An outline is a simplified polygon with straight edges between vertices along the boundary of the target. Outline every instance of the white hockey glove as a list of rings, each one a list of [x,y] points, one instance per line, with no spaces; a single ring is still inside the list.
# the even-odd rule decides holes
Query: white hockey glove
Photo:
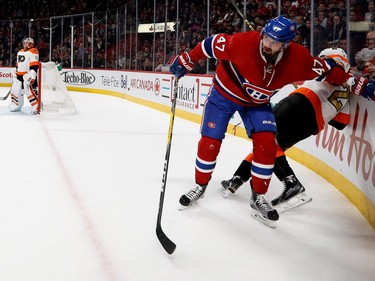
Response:
[[[36,74],[35,70],[31,70],[29,73],[31,78],[30,80],[30,84],[33,84],[35,82],[37,74]]]
[[[25,81],[28,84],[33,84],[35,82],[36,76],[36,72],[33,70],[30,71],[23,76],[24,83]]]

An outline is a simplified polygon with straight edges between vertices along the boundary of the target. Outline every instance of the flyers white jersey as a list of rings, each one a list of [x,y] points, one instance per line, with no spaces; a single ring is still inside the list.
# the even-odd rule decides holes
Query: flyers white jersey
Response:
[[[17,54],[17,63],[16,68],[17,66],[16,74],[19,75],[23,75],[29,72],[32,66],[38,66],[39,64],[39,54],[37,49],[35,48],[31,48],[29,49],[24,49],[20,50]]]
[[[286,85],[284,90],[289,90],[290,94],[301,94],[308,98],[314,108],[317,123],[319,131],[323,129],[325,124],[333,119],[343,124],[348,124],[350,119],[349,112],[349,100],[352,86],[354,83],[354,77],[350,77],[345,84],[337,86],[330,84],[331,83],[312,80],[305,81],[298,83],[293,83],[294,90],[291,90],[291,85]]]

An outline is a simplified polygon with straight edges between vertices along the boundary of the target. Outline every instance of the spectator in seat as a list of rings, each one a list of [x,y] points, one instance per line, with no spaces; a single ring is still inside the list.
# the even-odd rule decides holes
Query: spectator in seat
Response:
[[[206,74],[206,61],[205,59],[201,59],[197,61],[194,66],[190,73],[195,74]]]

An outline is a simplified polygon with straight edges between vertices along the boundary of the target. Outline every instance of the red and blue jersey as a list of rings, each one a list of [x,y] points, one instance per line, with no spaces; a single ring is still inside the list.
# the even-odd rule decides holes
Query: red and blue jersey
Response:
[[[301,80],[309,80],[320,76],[323,81],[332,67],[323,59],[312,57],[306,48],[293,42],[282,52],[278,54],[274,64],[270,64],[262,54],[261,49],[261,36],[259,32],[254,31],[243,33],[237,33],[232,35],[224,34],[218,34],[207,38],[195,47],[190,53],[191,60],[195,62],[204,57],[214,58],[219,61],[216,71],[213,83],[217,90],[224,96],[230,100],[244,106],[255,106],[261,104],[268,103],[271,96],[286,84]],[[336,83],[345,82],[348,76],[341,77],[344,70]]]

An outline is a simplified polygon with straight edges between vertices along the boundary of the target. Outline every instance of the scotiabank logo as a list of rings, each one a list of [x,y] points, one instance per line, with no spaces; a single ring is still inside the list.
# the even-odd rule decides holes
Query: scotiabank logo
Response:
[[[61,74],[62,80],[66,83],[73,85],[88,85],[94,83],[95,79],[95,77],[92,73],[85,71],[81,71],[77,72],[73,71],[66,71]]]
[[[0,72],[0,78],[12,78],[12,75],[9,71],[8,73]]]

